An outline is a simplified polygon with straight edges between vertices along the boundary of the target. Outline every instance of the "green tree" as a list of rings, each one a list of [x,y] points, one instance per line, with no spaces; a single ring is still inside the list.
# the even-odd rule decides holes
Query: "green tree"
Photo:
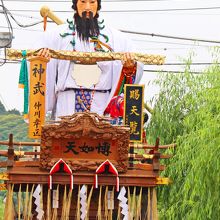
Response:
[[[15,109],[8,110],[7,113],[10,114],[20,115],[20,113],[17,109],[13,108]]]
[[[32,141],[28,138],[27,133],[28,135],[28,127],[26,123],[24,121],[22,115],[8,114],[6,115],[0,115],[0,140],[7,140],[10,133],[14,134],[13,135],[14,141]],[[0,146],[1,149],[5,149],[8,147],[6,146]],[[29,148],[25,148],[26,150]]]
[[[0,100],[0,114],[5,114],[6,112],[6,110],[4,106]]]
[[[195,75],[190,73],[190,65],[186,65],[185,73],[173,75],[172,74],[164,75],[157,81],[161,88],[158,100],[157,99],[152,119],[148,127],[149,140],[153,141],[159,135],[162,144],[166,144],[176,142],[177,146],[175,150],[171,151],[174,155],[173,158],[166,162],[167,168],[163,175],[170,177],[174,183],[166,187],[161,187],[159,194],[160,219],[170,219],[203,220],[219,219],[220,208],[219,204],[220,186],[220,169],[219,165],[220,157],[220,66],[216,64],[212,66],[201,75]]]

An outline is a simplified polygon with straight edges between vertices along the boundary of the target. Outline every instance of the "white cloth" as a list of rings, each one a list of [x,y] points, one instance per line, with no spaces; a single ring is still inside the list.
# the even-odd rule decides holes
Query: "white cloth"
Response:
[[[74,67],[74,63],[70,61],[51,59],[47,66],[47,68],[46,111],[52,111],[52,110],[56,104],[56,117],[73,114],[75,109],[75,94],[74,90],[64,91],[67,88],[78,88],[74,80],[71,76]],[[91,105],[91,112],[95,112],[101,115],[103,114],[105,109],[113,96],[119,80],[122,68],[122,63],[119,61],[98,62],[98,66],[100,67],[102,73],[99,82],[96,84],[95,89],[100,90],[107,90],[111,89],[111,92],[103,93],[99,92],[95,92]],[[73,46],[70,42],[74,37],[70,35],[65,37],[61,37],[60,34],[65,33],[70,33],[67,23],[56,27],[56,29],[52,31],[46,32],[42,42],[38,45],[43,48],[48,48],[56,50],[73,50]],[[129,41],[127,36],[123,33],[111,28],[105,27],[101,32],[109,37],[109,42],[106,43],[112,48],[114,52],[135,52],[130,41]],[[94,43],[86,43],[80,40],[76,33],[75,40],[75,51],[94,52]],[[138,62],[137,68],[137,72],[135,80],[135,84],[139,82],[143,73],[143,64]],[[105,42],[104,37],[100,36],[99,39],[103,42]]]

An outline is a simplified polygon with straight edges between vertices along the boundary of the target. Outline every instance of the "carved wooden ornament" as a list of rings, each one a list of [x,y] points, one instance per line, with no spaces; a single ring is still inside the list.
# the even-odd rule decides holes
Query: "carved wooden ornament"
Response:
[[[80,170],[95,171],[105,160],[109,159],[119,172],[126,172],[128,165],[129,132],[129,128],[124,126],[111,125],[108,120],[95,113],[87,113],[75,113],[74,115],[61,117],[61,121],[43,126],[42,130],[40,164],[41,168],[50,170],[61,157],[73,171]]]

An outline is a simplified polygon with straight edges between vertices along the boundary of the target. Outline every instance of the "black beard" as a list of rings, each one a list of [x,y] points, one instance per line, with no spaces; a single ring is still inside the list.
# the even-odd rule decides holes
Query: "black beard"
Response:
[[[83,12],[81,18],[77,12],[76,14],[75,12],[74,17],[76,28],[77,33],[80,39],[84,41],[88,42],[90,37],[98,37],[100,32],[99,29],[97,17],[98,19],[98,16],[93,17],[93,13],[91,12],[89,12],[89,18],[86,18],[86,13],[88,12]]]

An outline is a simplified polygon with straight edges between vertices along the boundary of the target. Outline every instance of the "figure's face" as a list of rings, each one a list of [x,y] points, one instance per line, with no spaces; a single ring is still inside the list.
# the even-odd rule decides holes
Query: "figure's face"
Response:
[[[89,18],[89,12],[92,12],[93,13],[93,17],[95,16],[97,12],[98,4],[97,0],[78,0],[77,3],[77,10],[80,17],[82,17],[82,13],[85,12],[86,12],[86,17]]]

